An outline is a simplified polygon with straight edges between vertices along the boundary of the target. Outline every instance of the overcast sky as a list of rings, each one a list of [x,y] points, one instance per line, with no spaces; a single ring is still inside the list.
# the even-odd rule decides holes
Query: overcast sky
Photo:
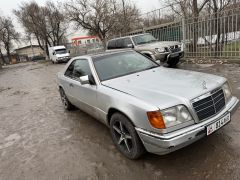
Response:
[[[15,22],[14,24],[16,28],[19,32],[23,32],[23,30],[20,25],[16,22],[16,18],[14,16],[12,12],[13,9],[18,9],[19,5],[24,1],[33,1],[31,0],[1,0],[0,5],[0,10],[1,14],[6,15],[4,16],[9,16],[13,18]],[[159,0],[131,0],[129,1],[135,2],[138,7],[141,11],[143,13],[156,9],[157,9],[164,5],[162,5]],[[44,5],[47,0],[35,0],[38,4],[43,5]],[[77,32],[70,36],[76,36],[85,35],[85,33],[83,32]],[[62,2],[66,1],[67,0],[62,0]],[[68,37],[71,38],[73,37]]]
[[[161,4],[159,0],[129,0],[135,2],[140,9],[144,12],[150,11],[154,9],[160,8]],[[1,0],[0,4],[0,8],[2,12],[6,15],[11,15],[12,13],[12,9],[16,9],[22,1],[20,0]],[[34,0],[38,3],[43,5],[47,0]],[[24,0],[27,1],[33,1],[31,0]]]

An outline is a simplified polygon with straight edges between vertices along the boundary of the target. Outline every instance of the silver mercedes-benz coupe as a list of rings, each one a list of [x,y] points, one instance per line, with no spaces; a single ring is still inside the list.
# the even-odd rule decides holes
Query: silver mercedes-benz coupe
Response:
[[[228,82],[225,78],[209,74],[179,69],[172,69],[163,67],[139,53],[132,50],[111,52],[95,55],[82,56],[71,59],[62,71],[57,74],[59,90],[64,107],[68,110],[76,107],[89,114],[109,127],[112,139],[118,150],[127,157],[131,159],[135,159],[139,157],[146,151],[161,155],[169,153],[190,144],[203,137],[211,134],[231,121],[231,115],[236,108],[239,100],[232,95]]]

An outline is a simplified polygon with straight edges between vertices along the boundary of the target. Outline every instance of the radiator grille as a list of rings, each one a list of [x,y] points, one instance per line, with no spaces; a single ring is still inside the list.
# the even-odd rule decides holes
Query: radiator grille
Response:
[[[223,109],[225,105],[225,100],[224,93],[222,89],[219,89],[219,90],[212,92],[209,96],[202,99],[198,101],[193,103],[193,107],[200,121],[204,120],[215,115]]]

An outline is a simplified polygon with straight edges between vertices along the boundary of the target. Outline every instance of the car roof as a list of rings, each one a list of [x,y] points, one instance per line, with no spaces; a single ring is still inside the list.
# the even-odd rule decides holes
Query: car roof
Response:
[[[106,51],[95,54],[91,54],[80,56],[75,57],[74,59],[83,58],[92,58],[90,59],[101,57],[108,55],[120,53],[125,52],[135,52],[134,50],[130,49],[121,49],[123,50],[118,50]]]
[[[116,40],[125,38],[130,37],[134,37],[142,35],[151,34],[149,33],[140,33],[142,34],[137,34],[125,36],[120,37],[111,39],[107,42],[109,42],[113,40]]]

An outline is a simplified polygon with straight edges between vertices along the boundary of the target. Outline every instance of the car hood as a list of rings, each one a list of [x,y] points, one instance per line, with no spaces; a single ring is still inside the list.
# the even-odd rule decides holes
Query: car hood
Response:
[[[102,82],[102,84],[116,90],[129,94],[158,107],[161,109],[163,109],[174,106],[178,104],[186,104],[191,102],[189,101],[216,88],[221,86],[226,80],[225,78],[209,74],[185,70],[174,69],[159,67],[154,69],[148,70],[117,78]],[[207,89],[203,87],[203,83],[206,84]]]
[[[158,41],[160,42],[156,42],[145,44],[140,45],[136,46],[136,49],[153,49],[161,47],[167,47],[175,45],[181,45],[181,43],[176,41]]]

